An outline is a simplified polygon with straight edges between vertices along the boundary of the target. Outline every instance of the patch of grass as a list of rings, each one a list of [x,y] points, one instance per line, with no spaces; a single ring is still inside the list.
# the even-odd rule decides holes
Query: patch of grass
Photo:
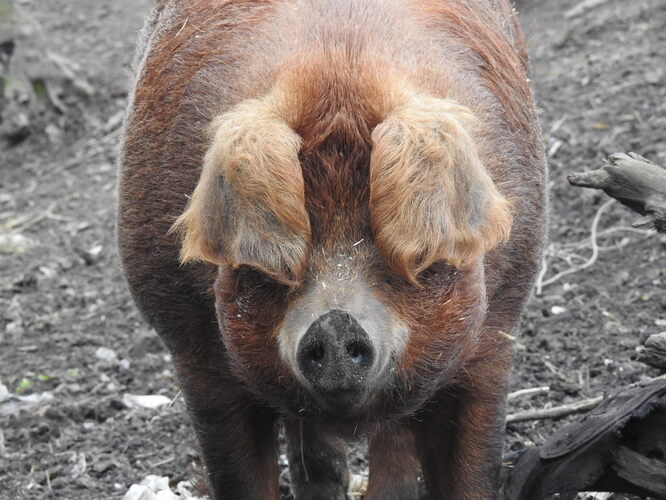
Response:
[[[25,248],[20,247],[16,247],[9,245],[0,245],[0,253],[9,254],[22,254],[25,252]]]
[[[22,379],[19,383],[15,390],[16,395],[17,394],[22,394],[28,389],[32,386],[32,381],[28,379]]]
[[[36,96],[41,97],[45,96],[47,92],[46,85],[42,80],[38,79],[38,80],[33,81],[32,86],[33,86],[33,90]]]
[[[36,377],[41,381],[47,381],[53,379],[54,377],[53,375],[45,374],[40,374]]]
[[[66,375],[69,377],[78,377],[80,373],[78,368],[72,368],[74,369],[69,369],[66,371]]]

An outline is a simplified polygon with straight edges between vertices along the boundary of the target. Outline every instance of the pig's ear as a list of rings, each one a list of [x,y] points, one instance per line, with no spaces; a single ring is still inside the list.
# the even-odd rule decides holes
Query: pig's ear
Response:
[[[474,140],[469,131],[475,121],[469,109],[445,99],[411,95],[400,105],[394,108],[374,130],[372,135],[373,147],[370,165],[370,203],[371,223],[377,245],[384,259],[394,271],[411,281],[415,281],[417,274],[440,259],[459,267],[471,264],[507,237],[511,227],[509,204],[497,189],[481,161]]]
[[[211,127],[212,143],[206,155],[201,176],[185,212],[178,219],[172,228],[182,234],[181,262],[204,261],[217,265],[229,265],[233,267],[247,265],[257,268],[282,282],[292,284],[302,278],[310,236],[310,225],[304,202],[304,183],[298,155],[301,144],[300,138],[279,115],[274,100],[270,97],[248,100],[215,119]]]

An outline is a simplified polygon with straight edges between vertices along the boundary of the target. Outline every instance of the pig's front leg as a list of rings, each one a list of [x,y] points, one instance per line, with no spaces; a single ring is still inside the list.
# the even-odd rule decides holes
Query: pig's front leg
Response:
[[[417,417],[422,421],[414,423],[415,437],[430,500],[482,500],[498,498],[501,467],[501,453],[505,428],[506,387],[511,355],[510,342],[502,337],[496,337],[491,343],[480,348],[478,358],[466,368],[466,379],[463,386],[444,391],[435,398],[431,411],[421,412]]]
[[[402,422],[381,425],[378,431],[370,438],[369,449],[370,471],[368,489],[364,498],[368,500],[418,500],[419,496],[418,477],[419,465],[415,449],[414,437],[410,429]]]
[[[198,440],[206,474],[210,498],[214,500],[279,500],[277,457],[277,420],[274,412],[256,403],[251,396],[241,389],[237,381],[224,372],[223,363],[209,363],[199,358],[199,364],[188,364],[187,369],[179,370],[179,376]]]

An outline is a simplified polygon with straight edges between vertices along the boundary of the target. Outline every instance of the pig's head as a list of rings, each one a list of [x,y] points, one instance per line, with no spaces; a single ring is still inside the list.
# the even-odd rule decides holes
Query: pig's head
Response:
[[[331,121],[310,117],[278,92],[243,102],[217,118],[212,125],[212,139],[199,182],[186,210],[174,226],[183,236],[181,261],[206,261],[219,267],[214,293],[221,334],[237,377],[260,397],[296,414],[339,419],[408,414],[418,407],[436,388],[457,378],[474,350],[485,311],[483,256],[507,236],[511,226],[508,206],[484,168],[470,131],[475,124],[469,110],[451,101],[402,90],[368,111],[364,120],[354,122],[353,113],[339,111]]]

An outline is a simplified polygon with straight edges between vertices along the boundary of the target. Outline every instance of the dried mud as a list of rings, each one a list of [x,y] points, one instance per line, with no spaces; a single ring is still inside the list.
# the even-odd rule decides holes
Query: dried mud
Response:
[[[16,43],[33,47],[48,63],[32,65],[28,76],[33,90],[24,139],[0,142],[0,234],[15,236],[0,245],[0,382],[16,395],[53,393],[53,400],[13,415],[0,415],[0,499],[121,499],[129,486],[149,474],[168,475],[174,484],[187,477],[187,467],[197,452],[182,397],[161,410],[129,409],[123,402],[123,393],[177,396],[178,384],[166,350],[137,314],[122,279],[114,242],[116,159],[134,41],[150,1],[16,0],[23,24]],[[610,0],[578,16],[564,16],[577,2],[573,0],[523,1],[518,6],[531,46],[534,84],[549,158],[551,203],[550,240],[544,283],[559,272],[579,266],[591,257],[590,225],[606,197],[601,193],[569,188],[565,174],[596,167],[607,154],[619,151],[635,151],[658,163],[666,164],[666,3],[662,0]],[[566,275],[541,289],[531,300],[518,339],[512,390],[550,385],[549,393],[511,402],[509,412],[549,406],[593,396],[659,373],[634,361],[635,348],[650,334],[666,330],[666,239],[627,230],[636,216],[615,203],[599,217],[599,256],[590,267]],[[567,423],[565,418],[508,425],[505,449],[511,451],[542,442],[553,430]],[[366,466],[363,455],[356,453],[353,466],[358,470]],[[100,347],[111,349],[117,356],[105,356]]]

